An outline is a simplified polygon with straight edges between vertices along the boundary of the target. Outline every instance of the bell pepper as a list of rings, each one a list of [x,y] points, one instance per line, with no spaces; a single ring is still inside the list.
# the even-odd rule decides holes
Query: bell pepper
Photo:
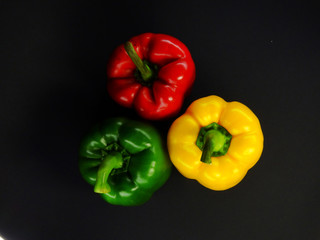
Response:
[[[94,128],[83,140],[80,148],[79,167],[80,172],[86,182],[94,186],[94,192],[100,194],[103,199],[111,204],[127,206],[141,205],[149,200],[154,192],[157,190],[166,182],[170,175],[172,165],[168,157],[168,154],[156,129],[146,123],[130,120],[123,118],[113,118],[107,120],[102,124]]]
[[[208,96],[194,101],[187,109],[185,113],[174,121],[169,130],[167,140],[169,155],[173,164],[184,177],[194,179],[204,186],[210,189],[219,191],[228,189],[238,184],[244,177],[249,169],[253,167],[259,159],[262,153],[263,147],[263,135],[259,121],[253,112],[246,106],[238,102],[227,102],[217,96]]]
[[[171,36],[163,34],[145,33],[134,37],[124,44],[117,47],[111,56],[107,65],[107,75],[108,79],[107,86],[108,92],[112,99],[122,106],[135,109],[138,114],[143,118],[151,120],[167,119],[177,114],[181,108],[185,96],[190,90],[193,84],[195,77],[195,65],[189,51],[185,45],[177,39]]]

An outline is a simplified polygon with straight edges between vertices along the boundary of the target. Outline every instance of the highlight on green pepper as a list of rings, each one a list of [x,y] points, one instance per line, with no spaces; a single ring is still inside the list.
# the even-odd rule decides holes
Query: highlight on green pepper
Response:
[[[166,148],[162,141],[160,135],[155,128],[146,123],[122,118],[111,118],[96,127],[84,138],[80,147],[79,168],[82,177],[90,184],[94,186],[94,192],[99,193],[103,199],[111,204],[117,205],[128,206],[142,205],[150,199],[154,192],[158,190],[168,179],[170,175],[172,165],[169,159]]]

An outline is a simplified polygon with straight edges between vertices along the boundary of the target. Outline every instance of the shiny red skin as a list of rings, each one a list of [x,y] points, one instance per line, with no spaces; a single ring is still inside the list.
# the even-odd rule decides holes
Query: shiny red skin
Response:
[[[134,37],[129,40],[137,53],[142,60],[147,60],[153,64],[157,65],[159,69],[157,78],[153,82],[151,87],[144,86],[138,82],[134,75],[136,71],[136,66],[130,58],[124,48],[124,44],[117,47],[113,53],[107,66],[107,73],[108,81],[107,88],[111,98],[124,107],[134,108],[141,117],[151,120],[158,120],[168,118],[177,115],[182,106],[185,95],[189,92],[195,79],[195,65],[190,53],[186,46],[179,40],[171,36],[163,34],[145,33]]]

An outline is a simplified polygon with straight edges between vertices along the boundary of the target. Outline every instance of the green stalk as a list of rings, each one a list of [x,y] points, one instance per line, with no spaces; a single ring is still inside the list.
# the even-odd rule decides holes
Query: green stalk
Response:
[[[94,192],[99,193],[107,193],[111,191],[111,187],[108,183],[108,179],[110,174],[113,169],[117,169],[122,167],[123,163],[123,159],[120,153],[116,152],[112,152],[107,154],[102,161],[97,172],[96,182],[94,188]]]
[[[226,136],[218,130],[209,130],[205,135],[204,140],[204,144],[202,152],[201,161],[208,164],[212,163],[211,158],[214,152],[216,152],[222,149],[224,146],[226,142]]]
[[[149,66],[142,61],[135,50],[131,42],[130,43],[129,41],[124,44],[124,47],[127,53],[133,62],[136,66],[142,77],[143,81],[148,82],[148,80],[152,78],[153,74],[153,73]]]

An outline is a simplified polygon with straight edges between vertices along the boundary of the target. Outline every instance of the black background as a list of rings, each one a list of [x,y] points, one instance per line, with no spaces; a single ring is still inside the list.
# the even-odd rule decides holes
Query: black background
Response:
[[[0,234],[5,240],[28,239],[252,239],[320,239],[320,191],[319,102],[320,54],[320,15],[315,5],[302,1],[193,1],[60,1],[0,1],[1,40],[0,117]],[[201,97],[216,94],[228,101],[239,101],[250,107],[260,119],[265,138],[264,151],[260,160],[248,173],[242,182],[230,190],[217,192],[205,188],[195,181],[187,179],[174,170],[169,180],[145,205],[137,207],[122,207],[110,205],[102,200],[81,177],[77,168],[77,153],[80,140],[91,126],[108,117],[123,116],[139,119],[134,112],[120,107],[109,98],[106,91],[106,63],[113,49],[131,37],[145,32],[166,33],[179,39],[187,45],[196,64],[197,76],[191,93],[185,100],[181,115],[190,103]],[[152,123],[165,135],[173,120]]]

